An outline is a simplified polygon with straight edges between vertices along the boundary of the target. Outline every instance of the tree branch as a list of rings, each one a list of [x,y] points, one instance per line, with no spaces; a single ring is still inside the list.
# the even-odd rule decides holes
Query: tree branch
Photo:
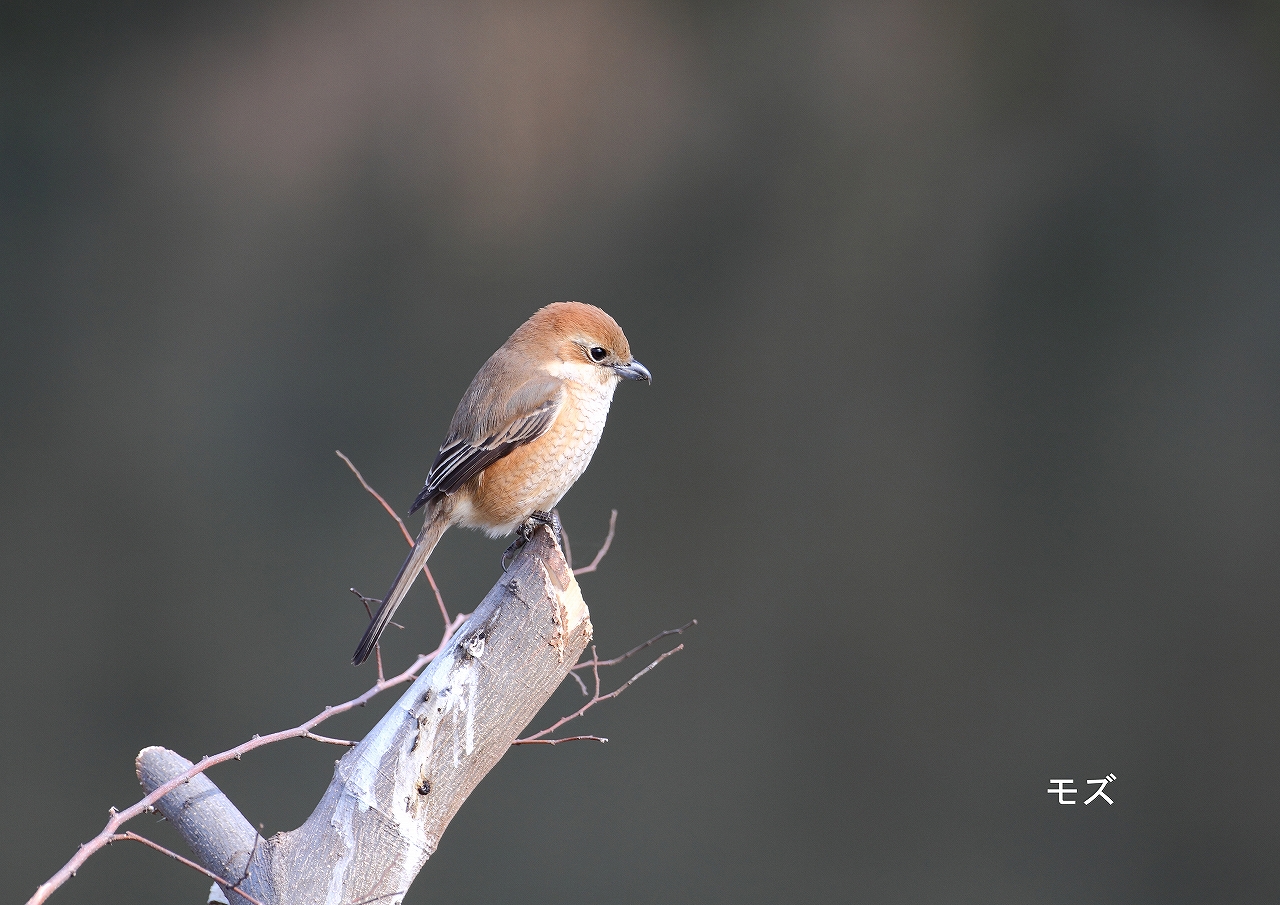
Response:
[[[618,513],[617,509],[612,509],[610,519],[608,532],[605,540],[590,564],[573,570],[575,575],[585,574],[596,571],[602,559],[609,551],[615,535],[616,522]]]
[[[238,889],[239,885],[247,878],[247,873],[238,880],[232,883],[228,883],[227,879],[214,874],[198,864],[147,838],[130,831],[126,831],[112,836],[108,841],[108,845],[118,841],[135,841],[141,843],[166,856],[208,877],[216,882],[221,886],[237,890],[241,896],[253,905],[265,905],[257,899]]]
[[[619,663],[669,636],[682,634],[690,628],[698,624],[697,619],[693,619],[681,627],[674,629],[665,630],[639,645],[619,656],[611,659],[602,661],[594,658],[594,647],[593,651],[593,659],[579,662],[573,667],[574,671],[588,667],[611,666]],[[586,693],[584,685],[584,694]]]
[[[445,636],[436,650],[419,656],[409,668],[390,679],[381,679],[361,695],[339,705],[326,707],[324,711],[296,727],[263,736],[256,735],[249,741],[215,755],[203,757],[196,765],[187,762],[187,767],[150,791],[144,798],[124,810],[109,809],[110,818],[100,833],[79,847],[75,855],[29,899],[27,905],[38,905],[48,899],[49,895],[75,875],[86,859],[108,844],[123,824],[144,813],[151,813],[162,797],[200,775],[213,766],[233,760],[240,760],[243,755],[260,747],[290,738],[305,738],[314,727],[333,716],[363,706],[381,692],[410,681],[443,650],[466,616],[460,614],[446,629]]]
[[[333,780],[316,810],[301,828],[263,840],[204,775],[184,782],[194,767],[171,751],[149,747],[139,757],[139,777],[158,799],[157,809],[174,823],[203,866],[218,877],[246,877],[237,890],[218,880],[232,903],[251,896],[264,902],[298,904],[399,899],[407,890],[460,805],[556,689],[592,635],[589,614],[576,583],[546,526],[540,528],[474,613],[364,740],[338,762]]]
[[[339,450],[335,450],[336,454],[344,461],[357,478],[366,491],[375,497],[389,515],[397,522],[406,541],[412,547],[414,543],[414,538],[401,518],[390,506],[386,501],[363,477],[361,473],[346,455]],[[428,565],[424,563],[423,570],[433,591],[436,600],[446,625],[451,621],[440,591]],[[597,560],[601,557],[598,553]]]
[[[590,665],[593,670],[595,691],[591,699],[575,712],[560,719],[551,726],[528,737],[514,741],[513,745],[538,743],[543,737],[555,731],[569,722],[580,717],[597,704],[616,697],[649,672],[658,666],[661,662],[683,649],[685,645],[681,643],[674,648],[665,652],[643,669],[613,691],[602,695],[599,673],[599,666],[604,664],[598,660],[594,645],[592,649],[593,659],[582,665]],[[676,633],[684,629],[664,631],[663,635]],[[631,654],[624,654],[616,660],[624,659]],[[566,741],[571,739],[561,739],[556,741]],[[608,739],[597,739],[603,742]],[[641,645],[639,649],[648,645]]]
[[[599,667],[617,664],[669,635],[682,633],[697,621],[660,634],[615,659],[603,661],[596,656],[575,664],[591,635],[589,616],[573,575],[595,571],[614,539],[617,511],[612,510],[607,537],[590,565],[571,571],[546,530],[539,531],[473,615],[450,616],[429,568],[424,569],[446,623],[440,645],[390,680],[383,677],[381,651],[377,650],[377,682],[362,695],[326,709],[297,727],[253,739],[194,764],[164,748],[145,748],[138,756],[138,776],[149,794],[123,812],[112,808],[104,830],[85,844],[27,903],[43,903],[95,852],[116,841],[138,841],[211,877],[237,901],[306,903],[332,900],[336,889],[357,889],[363,883],[380,892],[340,901],[371,902],[401,898],[460,804],[507,747],[517,744],[555,745],[568,741],[608,741],[595,735],[542,739],[600,702],[616,696],[684,645],[666,652],[613,692],[601,695]],[[289,737],[357,748],[342,759],[326,797],[304,827],[265,842],[204,774],[209,768]],[[414,681],[399,703],[360,744],[311,731],[332,716],[363,706],[379,692]],[[592,667],[596,692],[582,708],[528,739],[514,739],[567,673],[588,693],[576,670]],[[176,824],[205,868],[121,826],[131,818],[158,810]],[[412,737],[407,753],[412,756],[428,740],[417,760],[435,764],[444,744],[436,731],[452,719],[452,770],[443,762],[439,776],[422,774],[404,790],[399,768],[406,754],[387,741]],[[325,850],[337,854],[340,872],[319,873],[327,877],[323,898],[314,898],[316,836],[328,834]],[[400,854],[382,852],[377,864],[397,864],[405,887],[387,886],[388,868],[371,882],[367,859],[368,834],[375,850],[393,847]],[[423,817],[407,847],[388,830],[403,800],[400,817]],[[337,452],[361,483],[397,522],[408,544],[414,541],[404,523],[341,451]],[[540,619],[553,627],[541,635],[528,629]],[[345,833],[335,842],[331,835],[339,825]],[[428,705],[437,694],[435,715]]]

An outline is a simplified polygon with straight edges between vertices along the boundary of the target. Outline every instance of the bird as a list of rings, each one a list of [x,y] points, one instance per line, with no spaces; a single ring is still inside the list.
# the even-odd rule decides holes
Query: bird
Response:
[[[366,660],[444,532],[453,525],[480,529],[495,538],[518,531],[526,540],[538,523],[551,525],[558,535],[558,523],[550,513],[585,470],[598,446],[616,387],[623,379],[652,382],[650,370],[633,358],[627,338],[615,320],[600,308],[580,302],[556,302],[534,312],[480,368],[461,400],[410,514],[425,508],[424,521],[414,545],[354,653],[352,663],[357,666]]]

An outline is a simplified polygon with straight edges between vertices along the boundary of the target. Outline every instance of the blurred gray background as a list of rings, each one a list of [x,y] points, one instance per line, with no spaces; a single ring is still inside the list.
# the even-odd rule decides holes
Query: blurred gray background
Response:
[[[560,508],[580,562],[591,556],[617,506],[618,538],[600,573],[582,578],[603,654],[698,617],[686,650],[578,725],[612,742],[513,750],[463,807],[406,902],[788,902],[1163,903],[1275,901],[1280,896],[1277,635],[1280,624],[1280,11],[1273,2],[891,2],[776,4],[500,0],[480,3],[5,4],[0,17],[0,559],[4,590],[0,889],[20,902],[137,793],[133,755],[159,743],[195,758],[293,724],[366,688],[374,673],[347,664],[366,619],[347,587],[380,595],[406,552],[395,528],[332,452],[341,448],[401,511],[415,496],[460,395],[481,363],[534,308],[558,298],[592,301],[616,315],[655,383],[621,386],[597,459]],[[213,779],[269,834],[301,824],[328,783],[337,749],[291,741],[212,771]],[[203,903],[206,880],[138,846],[96,854],[55,903]],[[453,531],[431,561],[451,607],[469,610],[497,578],[503,542]],[[435,645],[440,619],[420,581],[384,649],[391,666]],[[1106,776],[1115,805],[1058,806],[1048,780]],[[359,737],[392,699],[327,729]],[[146,819],[134,827],[180,847],[170,828]],[[563,688],[537,725],[576,706]]]

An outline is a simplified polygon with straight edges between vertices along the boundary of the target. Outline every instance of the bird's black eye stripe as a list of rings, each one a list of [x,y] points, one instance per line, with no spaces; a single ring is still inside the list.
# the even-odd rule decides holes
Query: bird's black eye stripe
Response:
[[[596,362],[602,362],[607,356],[607,350],[602,347],[596,346],[590,348],[589,353],[592,360]]]

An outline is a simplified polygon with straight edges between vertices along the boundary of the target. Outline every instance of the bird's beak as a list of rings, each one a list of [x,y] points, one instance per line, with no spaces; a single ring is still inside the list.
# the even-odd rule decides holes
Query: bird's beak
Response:
[[[613,368],[620,377],[631,380],[643,380],[651,384],[651,374],[647,368],[637,361],[633,359],[627,365],[618,365]]]

